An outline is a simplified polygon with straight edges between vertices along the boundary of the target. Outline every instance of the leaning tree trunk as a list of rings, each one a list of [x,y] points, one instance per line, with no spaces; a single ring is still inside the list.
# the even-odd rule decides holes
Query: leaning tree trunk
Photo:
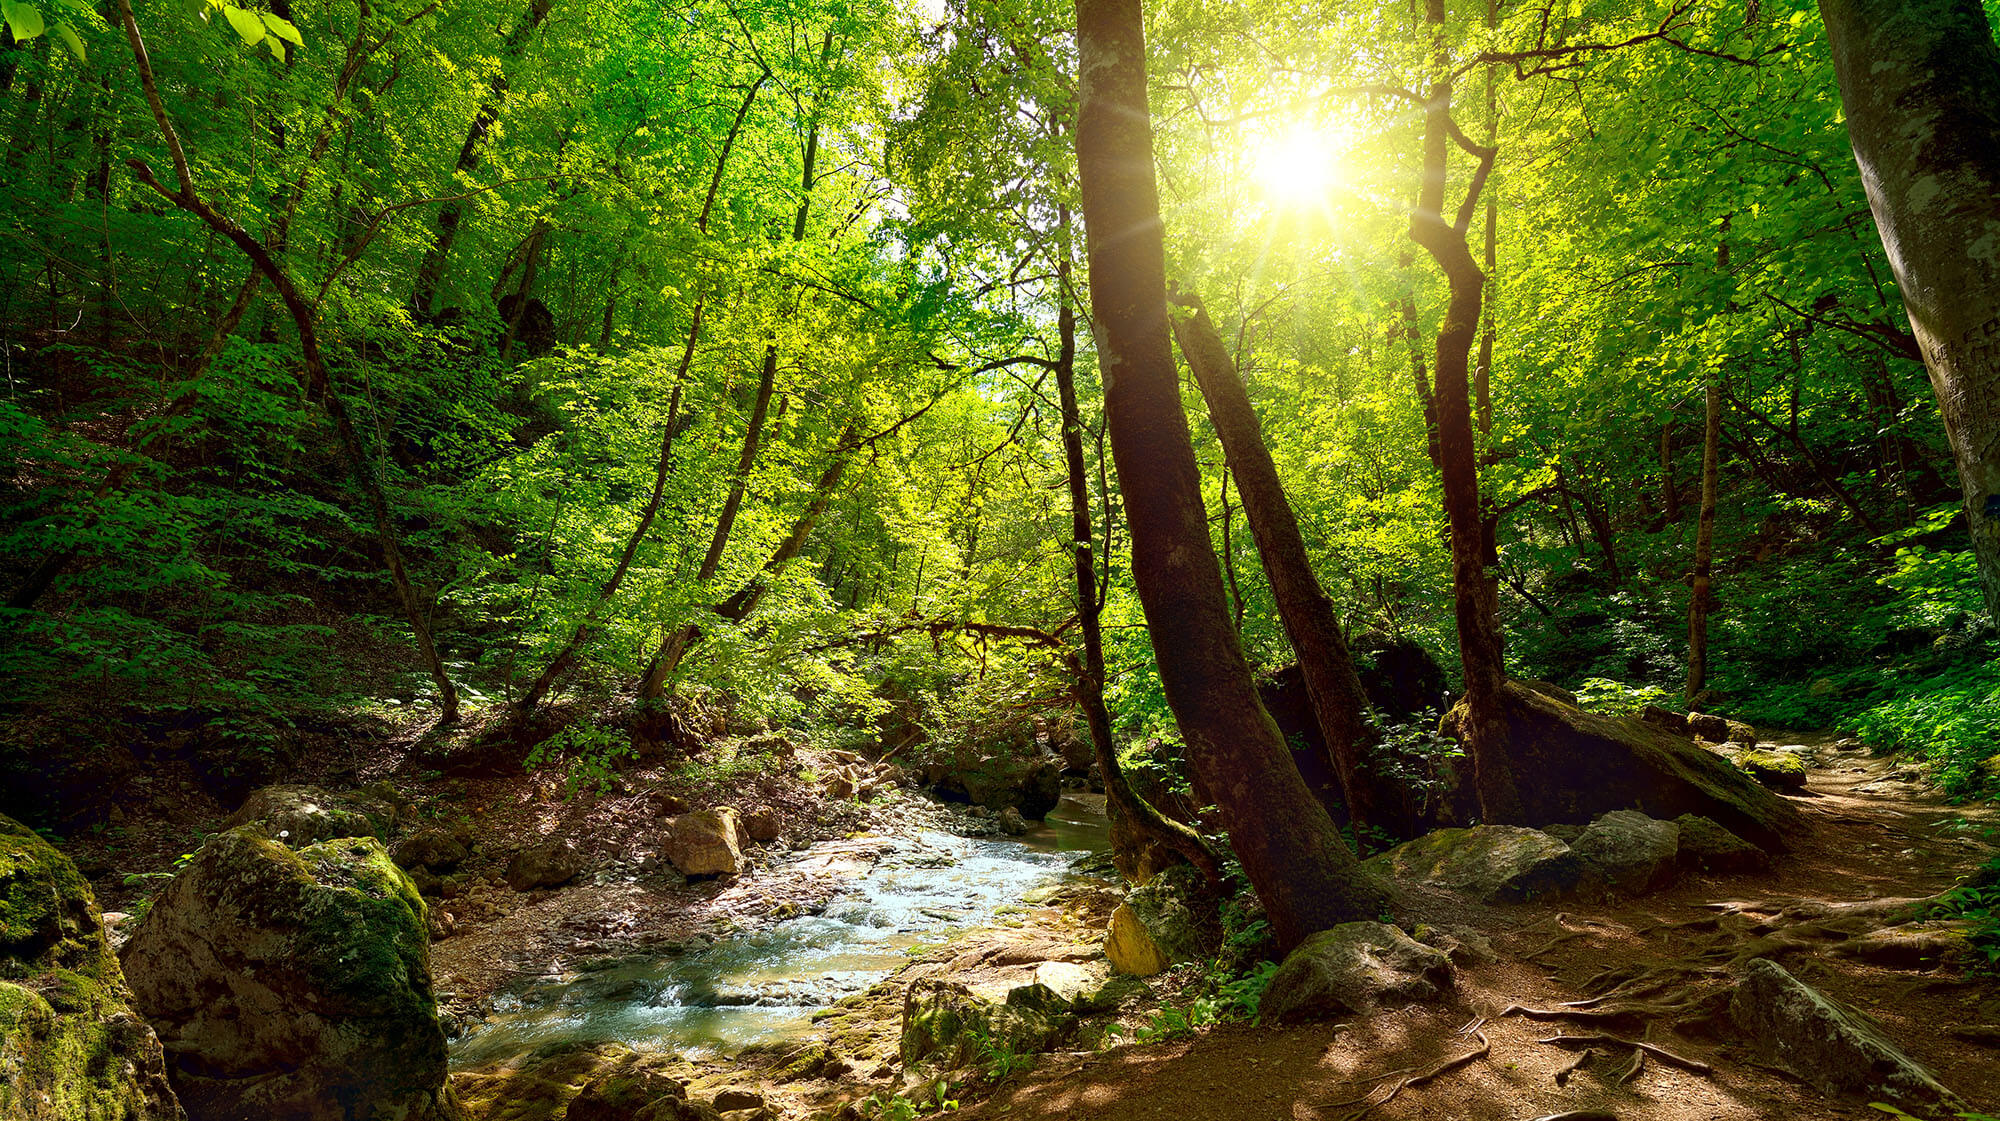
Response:
[[[1179,294],[1174,298],[1193,314],[1173,321],[1174,332],[1205,399],[1231,471],[1235,475],[1247,517],[1286,634],[1299,662],[1309,702],[1341,785],[1350,819],[1357,824],[1380,824],[1374,777],[1365,754],[1380,738],[1368,715],[1366,698],[1332,605],[1312,568],[1295,515],[1289,503],[1242,380],[1197,295]]]
[[[1114,462],[1122,489],[1132,543],[1134,576],[1165,690],[1199,779],[1218,801],[1239,860],[1265,906],[1279,943],[1288,950],[1313,931],[1375,915],[1382,898],[1294,767],[1284,740],[1260,701],[1229,618],[1221,574],[1211,545],[1189,429],[1180,402],[1166,304],[1164,246],[1154,176],[1140,0],[1077,0],[1079,68],[1077,151],[1092,300]]]
[[[1820,0],[1852,144],[1875,220],[1932,382],[1962,485],[1968,526],[1988,614],[2000,621],[2000,55],[1980,0]]]
[[[1696,534],[1689,619],[1689,667],[1685,701],[1692,710],[1705,683],[1707,663],[1707,617],[1713,602],[1711,587],[1711,568],[1713,533],[1717,507],[1717,487],[1721,409],[1721,393],[1718,383],[1711,381],[1706,390],[1706,406],[1701,483],[1701,497]]]

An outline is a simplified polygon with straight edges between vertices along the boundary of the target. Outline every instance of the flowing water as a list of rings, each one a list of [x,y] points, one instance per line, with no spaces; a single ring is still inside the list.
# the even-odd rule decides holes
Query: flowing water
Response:
[[[620,1042],[639,1049],[668,1049],[692,1056],[736,1051],[746,1045],[806,1036],[813,1013],[880,980],[908,958],[905,950],[993,920],[999,909],[1065,877],[1080,858],[1109,847],[1102,810],[1068,795],[1058,807],[1020,839],[972,839],[928,831],[889,841],[880,859],[820,914],[800,916],[678,956],[629,960],[607,969],[538,983],[496,1001],[491,1018],[452,1044],[454,1067],[486,1066],[555,1042]]]

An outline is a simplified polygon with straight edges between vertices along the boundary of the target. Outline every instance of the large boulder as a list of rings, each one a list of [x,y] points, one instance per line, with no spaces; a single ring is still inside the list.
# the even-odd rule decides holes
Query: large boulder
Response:
[[[1800,790],[1807,784],[1808,768],[1805,760],[1796,754],[1754,748],[1739,752],[1732,758],[1736,767],[1764,786],[1777,790]]]
[[[1678,875],[1679,826],[1673,822],[1656,820],[1636,811],[1620,810],[1600,815],[1571,844],[1572,849],[1601,876],[1610,888],[1631,894],[1641,894],[1669,885]]]
[[[172,1058],[168,1074],[192,1121],[286,1118],[295,1121],[453,1121],[459,1112],[446,1086],[446,1051],[430,975],[425,907],[408,879],[374,838],[347,838],[291,850],[247,826],[221,834],[203,847],[161,895],[121,953],[136,1007],[152,1024]]]
[[[1560,839],[1537,829],[1507,826],[1478,826],[1469,828],[1440,829],[1369,859],[1363,865],[1398,880],[1435,886],[1488,904],[1560,898],[1596,884],[1595,876],[1584,860]]]
[[[1351,647],[1360,681],[1371,705],[1390,723],[1405,722],[1422,715],[1444,711],[1448,699],[1447,678],[1438,661],[1423,647],[1413,640],[1379,631],[1366,631],[1352,640]]]
[[[663,852],[671,864],[685,875],[735,875],[741,868],[744,843],[740,815],[734,808],[723,806],[677,815],[667,823]]]
[[[71,862],[46,841],[12,819],[0,815],[0,1117],[17,1121],[176,1121],[184,1116],[169,1086],[162,1047],[151,1028],[131,1011],[124,977],[87,884]]]
[[[505,873],[506,882],[516,891],[521,892],[563,885],[583,870],[585,863],[583,856],[565,840],[555,839],[521,850],[512,857]]]
[[[1111,915],[1103,951],[1114,972],[1139,977],[1153,976],[1180,962],[1200,958],[1216,946],[1215,932],[1201,918],[1195,904],[1199,897],[1194,882],[1198,874],[1188,865],[1176,865],[1133,889]]]
[[[369,836],[386,839],[395,822],[395,806],[363,793],[336,793],[314,786],[289,784],[264,787],[253,792],[227,821],[226,830],[250,825],[262,836],[296,848],[344,837]]]
[[[429,826],[417,830],[397,841],[390,851],[397,864],[407,870],[421,868],[440,872],[452,869],[469,857],[470,851],[471,831],[440,826]]]
[[[1687,812],[1703,815],[1760,844],[1782,850],[1789,836],[1803,829],[1803,818],[1791,804],[1760,786],[1724,760],[1687,740],[1633,718],[1591,714],[1510,681],[1504,690],[1502,720],[1508,734],[1497,745],[1514,776],[1525,816],[1531,821],[1586,823],[1611,810],[1636,809],[1663,821]],[[1460,739],[1465,712],[1462,703],[1443,718],[1441,730]]]
[[[1688,716],[1650,703],[1642,706],[1637,715],[1641,722],[1661,729],[1678,736],[1692,738],[1693,733]]]
[[[1746,966],[1730,999],[1730,1015],[1735,1024],[1769,1058],[1826,1094],[1889,1100],[1907,1107],[1956,1109],[1963,1105],[1929,1070],[1911,1058],[1860,1013],[1824,995],[1769,959],[1754,959]]]
[[[1378,1008],[1439,999],[1454,983],[1453,967],[1446,952],[1417,942],[1392,925],[1365,921],[1342,924],[1310,935],[1289,954],[1274,973],[1258,1007],[1260,1020],[1287,1022],[1369,1012]]]
[[[1026,818],[1042,819],[1060,800],[1063,761],[1043,748],[1030,742],[1026,744],[1007,743],[989,751],[965,748],[934,758],[926,767],[926,780],[945,798],[967,802],[997,811],[1012,805]]]
[[[1752,872],[1764,870],[1770,866],[1771,860],[1768,853],[1705,817],[1694,814],[1683,814],[1674,822],[1679,828],[1678,858],[1682,866],[1702,871],[1722,873]]]
[[[900,1056],[905,1068],[926,1067],[949,1072],[977,1062],[985,1048],[1002,1048],[1020,1054],[1048,1051],[1063,1042],[1074,1031],[1075,1019],[1062,998],[1041,984],[1014,988],[1001,1000],[988,999],[960,983],[935,978],[913,981],[905,990],[900,1039]]]

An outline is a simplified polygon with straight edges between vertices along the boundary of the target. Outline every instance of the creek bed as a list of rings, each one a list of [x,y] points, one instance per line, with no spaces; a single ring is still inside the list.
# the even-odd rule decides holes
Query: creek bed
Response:
[[[495,1000],[491,1016],[452,1044],[451,1065],[460,1069],[491,1065],[555,1043],[619,1042],[641,1050],[672,1050],[691,1057],[730,1053],[747,1046],[809,1036],[812,1014],[883,979],[908,958],[905,951],[993,921],[1001,909],[1068,876],[1079,859],[1108,848],[1108,830],[1099,802],[1066,795],[1059,806],[1021,838],[967,838],[930,830],[888,840],[875,864],[819,914],[800,915],[681,955],[625,959],[605,969],[533,983]]]

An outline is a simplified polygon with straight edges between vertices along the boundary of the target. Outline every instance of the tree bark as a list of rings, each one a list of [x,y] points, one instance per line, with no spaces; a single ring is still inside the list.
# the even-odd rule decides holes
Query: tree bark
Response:
[[[1140,0],[1077,0],[1079,71],[1077,150],[1092,299],[1112,449],[1132,539],[1133,571],[1169,706],[1174,713],[1198,779],[1216,799],[1245,872],[1265,905],[1279,944],[1288,950],[1314,931],[1376,914],[1382,893],[1367,877],[1292,763],[1283,738],[1260,702],[1229,618],[1220,570],[1211,548],[1189,428],[1180,403],[1166,305],[1164,246],[1154,176]]]
[[[1711,577],[1712,542],[1717,503],[1717,484],[1722,405],[1719,385],[1713,381],[1707,386],[1701,484],[1701,501],[1697,525],[1689,621],[1689,668],[1685,699],[1691,710],[1705,684],[1707,664],[1707,617],[1712,604]]]
[[[1980,0],[1820,0],[1852,144],[1876,223],[1933,385],[1962,485],[1968,526],[1988,614],[2000,621],[2000,53]]]
[[[1340,780],[1349,816],[1357,824],[1379,824],[1375,777],[1370,771],[1366,753],[1380,738],[1369,717],[1366,698],[1331,602],[1312,568],[1301,533],[1244,385],[1198,296],[1177,293],[1175,300],[1192,314],[1174,319],[1173,328],[1182,353],[1194,374],[1227,457],[1286,634],[1299,661],[1308,699],[1325,741],[1332,766]]]

